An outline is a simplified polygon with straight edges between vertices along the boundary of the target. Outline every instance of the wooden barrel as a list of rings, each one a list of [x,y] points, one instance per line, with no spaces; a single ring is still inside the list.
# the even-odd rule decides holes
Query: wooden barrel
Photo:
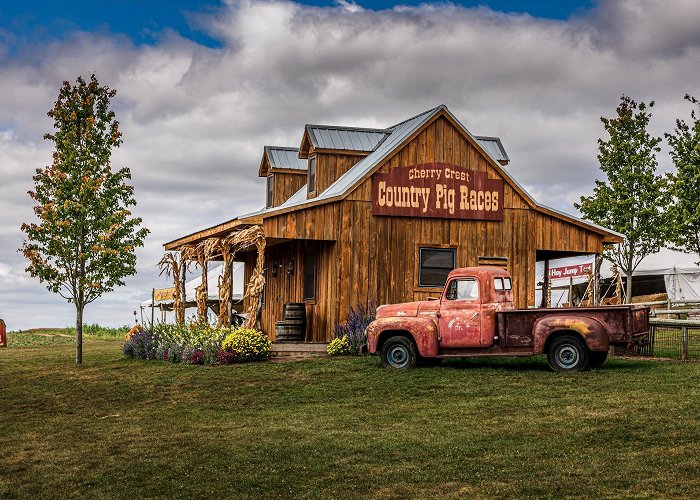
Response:
[[[283,320],[275,322],[275,340],[278,342],[300,342],[304,341],[305,335],[305,327],[302,322],[294,320]]]
[[[285,303],[284,306],[284,311],[283,316],[284,320],[297,321],[306,322],[306,308],[304,303]]]

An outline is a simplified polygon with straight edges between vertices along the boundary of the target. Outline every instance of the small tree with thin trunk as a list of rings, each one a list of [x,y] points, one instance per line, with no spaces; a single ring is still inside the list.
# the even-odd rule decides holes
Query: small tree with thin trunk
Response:
[[[651,136],[647,130],[652,115],[649,111],[654,105],[653,101],[647,105],[643,102],[638,103],[623,94],[614,118],[600,117],[605,129],[609,136],[609,140],[598,139],[599,150],[598,159],[601,171],[606,175],[606,181],[595,180],[594,195],[580,198],[581,204],[573,204],[588,219],[625,235],[624,242],[605,252],[605,257],[617,265],[626,275],[626,299],[631,302],[632,288],[632,274],[645,257],[660,250],[665,242],[666,232],[664,211],[668,201],[665,179],[656,174],[657,166],[656,153],[660,151],[659,145],[661,138]]]
[[[82,331],[85,306],[116,287],[124,284],[124,278],[136,272],[135,248],[143,245],[148,229],[140,228],[141,218],[133,217],[129,208],[136,204],[132,187],[126,183],[131,177],[128,167],[113,171],[110,164],[111,151],[122,143],[118,123],[109,101],[117,92],[100,85],[93,73],[89,82],[78,76],[75,85],[64,81],[54,106],[47,114],[54,120],[54,132],[44,135],[45,139],[54,142],[53,164],[45,168],[36,170],[34,190],[28,192],[35,204],[34,210],[39,222],[22,224],[22,230],[27,234],[21,250],[30,263],[26,271],[46,284],[47,288],[76,306],[76,364],[82,364]]]
[[[672,249],[686,253],[695,254],[699,260],[696,264],[700,266],[700,117],[694,108],[691,112],[692,123],[688,125],[681,119],[676,120],[675,134],[665,134],[671,148],[670,154],[677,170],[671,177],[671,192],[675,200],[669,207],[669,221],[670,233],[669,238]],[[695,98],[689,95],[685,95],[685,99],[700,109],[700,102]]]

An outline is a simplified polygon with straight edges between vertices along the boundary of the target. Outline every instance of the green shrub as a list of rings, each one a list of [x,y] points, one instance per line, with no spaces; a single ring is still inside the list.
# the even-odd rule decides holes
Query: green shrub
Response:
[[[251,361],[266,360],[269,356],[271,348],[271,343],[267,336],[258,330],[246,328],[240,328],[232,331],[223,341],[221,346],[222,350],[232,353],[234,362],[244,362]]]
[[[336,356],[349,355],[353,354],[352,347],[350,341],[346,335],[342,337],[336,338],[331,341],[327,348],[327,353],[331,356]]]

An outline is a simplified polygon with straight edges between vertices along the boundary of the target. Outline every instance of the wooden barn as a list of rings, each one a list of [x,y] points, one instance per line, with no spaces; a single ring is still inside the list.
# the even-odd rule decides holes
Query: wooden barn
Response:
[[[383,130],[340,126],[305,125],[299,148],[285,147],[265,147],[258,174],[266,179],[266,208],[166,243],[166,250],[177,250],[255,226],[261,226],[265,239],[263,275],[265,282],[260,312],[262,328],[272,340],[285,303],[304,303],[307,314],[305,341],[330,341],[335,324],[342,323],[351,307],[427,299],[439,295],[448,272],[455,267],[493,265],[504,267],[514,276],[514,297],[519,307],[535,306],[535,262],[570,256],[601,253],[604,245],[623,241],[620,234],[537,203],[517,182],[508,167],[509,159],[499,138],[472,135],[443,104]],[[252,276],[258,257],[254,247],[235,256],[246,263],[246,280]]]

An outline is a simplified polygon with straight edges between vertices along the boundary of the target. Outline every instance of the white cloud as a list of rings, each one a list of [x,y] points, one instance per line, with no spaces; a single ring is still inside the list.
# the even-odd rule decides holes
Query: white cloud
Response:
[[[114,103],[126,142],[114,155],[114,165],[131,167],[141,216],[152,231],[145,249],[139,250],[139,274],[129,280],[128,287],[87,308],[88,321],[123,325],[151,287],[167,286],[154,267],[166,241],[262,206],[265,186],[256,174],[264,144],[298,145],[305,122],[383,127],[443,102],[475,133],[501,136],[512,160],[510,171],[542,202],[570,212],[579,195],[591,192],[597,171],[596,139],[604,133],[598,117],[612,115],[622,92],[638,100],[657,100],[651,129],[658,135],[673,129],[675,117],[688,115],[684,93],[700,95],[700,5],[686,1],[631,2],[604,1],[591,13],[566,21],[543,20],[524,15],[504,15],[485,8],[467,9],[447,4],[368,12],[347,1],[328,8],[302,6],[288,2],[232,2],[195,20],[223,45],[213,50],[164,31],[155,45],[137,46],[121,35],[74,33],[62,41],[10,51],[0,49],[0,259],[1,267],[0,314],[11,328],[71,324],[73,310],[23,273],[19,224],[32,216],[27,194],[34,169],[50,162],[50,145],[40,138],[52,125],[45,112],[51,107],[61,82],[96,71],[100,81],[119,91]],[[667,156],[659,156],[662,169],[670,168]],[[0,34],[0,41],[14,39],[8,34]],[[45,315],[33,314],[38,304]]]

